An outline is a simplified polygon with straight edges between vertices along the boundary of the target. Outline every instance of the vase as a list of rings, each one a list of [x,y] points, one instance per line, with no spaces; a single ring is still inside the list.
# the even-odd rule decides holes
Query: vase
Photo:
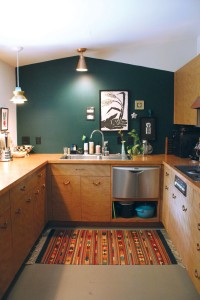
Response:
[[[126,141],[121,141],[121,155],[124,156],[126,155],[125,150],[125,144],[124,146],[125,142]]]

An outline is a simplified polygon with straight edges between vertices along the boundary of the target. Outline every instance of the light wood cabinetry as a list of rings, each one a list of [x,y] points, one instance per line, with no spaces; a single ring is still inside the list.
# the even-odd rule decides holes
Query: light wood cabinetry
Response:
[[[102,165],[91,165],[71,164],[73,165],[65,164],[51,164],[51,195],[52,215],[52,219],[56,221],[110,221],[110,166]]]
[[[14,271],[17,272],[30,250],[36,240],[41,232],[45,224],[45,193],[43,179],[45,180],[45,169],[43,169],[27,177],[27,178],[10,190],[11,211],[12,229],[13,248],[14,250],[13,257],[14,255]]]
[[[169,221],[169,217],[170,205],[169,201],[171,192],[171,171],[169,167],[164,166],[163,175],[163,193],[162,208],[162,212],[161,216],[162,222],[164,225],[167,231],[169,230],[169,225],[170,227]]]
[[[174,124],[195,125],[197,124],[197,110],[190,107],[199,95],[200,97],[200,55],[196,57],[180,69],[174,73]]]
[[[200,294],[200,191],[194,190],[193,192],[192,207],[192,211],[190,219],[191,237],[191,243],[190,245],[191,249],[190,258],[188,266],[188,270],[192,280],[198,291]]]
[[[12,240],[11,221],[10,206],[9,191],[1,196],[0,197],[0,300],[8,287],[14,275],[13,266],[13,261],[12,259],[13,257]]]

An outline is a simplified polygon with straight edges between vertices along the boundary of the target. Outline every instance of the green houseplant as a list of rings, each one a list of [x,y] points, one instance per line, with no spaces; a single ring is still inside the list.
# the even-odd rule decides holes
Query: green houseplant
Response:
[[[127,151],[128,155],[132,158],[135,156],[143,154],[143,149],[142,144],[138,135],[135,129],[133,129],[127,134],[130,135],[133,139],[133,145],[127,146]]]

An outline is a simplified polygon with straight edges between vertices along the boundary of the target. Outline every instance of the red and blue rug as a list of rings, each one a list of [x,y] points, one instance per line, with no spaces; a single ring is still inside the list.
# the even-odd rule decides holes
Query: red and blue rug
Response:
[[[109,230],[105,229],[52,229],[49,234],[45,243],[35,263],[48,264],[81,265],[163,265],[178,264],[161,231],[159,230],[143,230],[139,229],[133,230],[119,230],[113,229]]]

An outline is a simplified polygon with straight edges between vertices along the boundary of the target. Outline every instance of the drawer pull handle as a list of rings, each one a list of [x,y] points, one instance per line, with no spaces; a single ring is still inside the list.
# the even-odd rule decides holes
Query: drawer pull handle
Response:
[[[42,188],[45,189],[46,185],[44,184],[46,183],[42,184]]]
[[[182,204],[182,209],[185,213],[187,210],[187,208],[183,205]]]
[[[69,185],[70,183],[70,181],[66,181],[62,183],[65,185]]]
[[[22,212],[21,208],[18,209],[14,212],[17,214],[21,214],[21,210]]]
[[[26,190],[26,186],[24,186],[20,188],[21,191],[25,191]]]
[[[198,242],[197,245],[197,251],[200,251],[200,244]]]
[[[101,184],[101,182],[99,181],[97,182],[93,182],[93,184],[97,186]]]
[[[38,195],[40,192],[39,188],[35,193],[35,195]]]
[[[198,222],[197,227],[200,232],[200,223],[199,224]]]
[[[165,190],[169,190],[169,187],[167,186],[165,186]]]
[[[27,201],[25,202],[30,203],[31,202],[31,198],[29,198],[25,200]]]
[[[84,171],[86,169],[82,168],[77,168],[74,170],[79,171]]]
[[[176,199],[176,196],[173,192],[172,197],[174,199]]]
[[[167,172],[164,174],[167,176],[169,176],[169,173]]]
[[[39,176],[37,177],[41,178],[42,177],[42,173],[41,173],[37,175]]]
[[[0,224],[0,229],[6,229],[8,226],[8,222],[6,221],[2,224]]]
[[[196,268],[194,274],[197,279],[200,279],[200,277]]]

